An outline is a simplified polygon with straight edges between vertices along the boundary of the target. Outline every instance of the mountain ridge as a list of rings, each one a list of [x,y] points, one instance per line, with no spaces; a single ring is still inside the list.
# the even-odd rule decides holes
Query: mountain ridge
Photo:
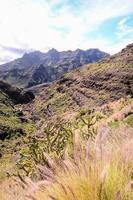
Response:
[[[0,65],[0,79],[2,79],[10,83],[11,84],[21,87],[29,87],[43,83],[51,82],[54,80],[58,79],[63,74],[81,66],[85,64],[96,62],[103,58],[104,57],[110,55],[98,49],[90,49],[83,51],[85,50],[78,49],[74,51],[71,51],[71,50],[59,52],[55,49],[50,49],[47,53],[43,53],[39,51],[24,54],[23,57],[2,65]]]

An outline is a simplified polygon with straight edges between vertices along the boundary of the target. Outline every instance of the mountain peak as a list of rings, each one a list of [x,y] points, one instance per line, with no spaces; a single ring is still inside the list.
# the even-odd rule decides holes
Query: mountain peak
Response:
[[[55,48],[50,49],[47,53],[49,54],[52,54],[59,53]]]
[[[80,52],[84,50],[78,48],[79,49],[74,50],[77,52]]]
[[[43,54],[41,51],[32,51],[34,52],[26,53],[22,56],[25,58],[32,56],[32,57],[35,56],[39,56]]]

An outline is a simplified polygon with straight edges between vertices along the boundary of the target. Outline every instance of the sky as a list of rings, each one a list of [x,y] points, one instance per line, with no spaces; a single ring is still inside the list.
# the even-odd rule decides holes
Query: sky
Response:
[[[67,50],[74,50],[78,48],[85,50],[91,48],[97,48],[111,54],[117,53],[128,44],[133,42],[133,0],[0,0],[0,64],[4,63],[19,57],[26,53],[37,50],[45,52],[52,48],[54,48],[60,51]]]

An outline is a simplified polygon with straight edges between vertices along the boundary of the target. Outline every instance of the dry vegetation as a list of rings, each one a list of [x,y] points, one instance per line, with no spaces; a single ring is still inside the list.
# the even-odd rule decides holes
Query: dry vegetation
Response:
[[[66,157],[61,166],[58,167],[52,166],[54,171],[56,171],[54,177],[52,172],[50,173],[44,168],[46,167],[41,167],[41,172],[46,179],[43,184],[41,181],[41,186],[39,190],[35,193],[34,198],[40,200],[46,199],[71,200],[87,200],[91,199],[98,200],[102,199],[103,200],[126,200],[124,199],[130,200],[133,198],[132,177],[132,164],[133,155],[132,151],[133,141],[132,132],[129,133],[125,140],[125,134],[121,133],[119,136],[119,144],[116,136],[115,138],[109,135],[106,135],[106,129],[103,134],[99,133],[96,138],[95,142],[89,141],[81,147],[81,140],[76,140],[74,147],[74,153],[73,158]]]
[[[1,189],[2,200],[10,199],[15,200],[20,199],[25,200],[29,199],[40,200],[106,200],[133,200],[133,154],[132,150],[133,144],[133,119],[132,115],[133,111],[133,100],[130,98],[125,98],[113,103],[108,104],[100,108],[100,111],[94,114],[88,112],[83,110],[79,113],[76,120],[81,120],[77,127],[72,129],[73,133],[71,136],[71,142],[68,142],[64,147],[65,149],[63,159],[54,155],[51,151],[47,152],[48,151],[43,152],[43,160],[45,157],[45,164],[40,161],[38,162],[36,170],[38,175],[31,178],[23,178],[20,174],[20,178],[15,178],[15,180],[9,179],[8,183],[3,182]],[[91,123],[87,121],[89,120],[91,114]],[[61,135],[58,139],[61,141]],[[57,146],[55,146],[55,151],[57,150]],[[96,134],[89,134],[94,133]]]

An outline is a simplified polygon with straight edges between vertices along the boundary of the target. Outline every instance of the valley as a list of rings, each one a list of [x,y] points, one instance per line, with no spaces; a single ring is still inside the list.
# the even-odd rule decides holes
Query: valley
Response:
[[[118,53],[111,56],[98,52],[101,56],[95,59],[91,58],[85,58],[83,53],[77,56],[77,52],[67,52],[68,55],[67,60],[68,65],[67,69],[61,72],[56,76],[56,72],[46,80],[44,76],[49,77],[42,64],[34,57],[34,53],[25,56],[33,56],[30,61],[32,64],[29,70],[33,70],[37,79],[30,79],[33,74],[29,71],[26,77],[27,72],[18,65],[18,71],[14,73],[14,63],[22,62],[22,58],[0,67],[1,75],[0,88],[0,144],[1,148],[0,153],[0,181],[2,200],[10,199],[13,200],[28,200],[32,199],[37,200],[82,200],[90,199],[101,200],[132,200],[133,196],[132,185],[133,134],[133,43],[123,49]],[[53,49],[46,55],[53,59],[47,68],[49,70],[56,61],[58,52]],[[72,62],[70,53],[76,55],[76,60]],[[44,64],[44,55],[39,52],[35,54],[42,58]],[[66,64],[59,67],[52,67],[52,69],[64,69]],[[19,79],[13,78],[12,72]],[[33,66],[34,58],[37,63]],[[11,84],[16,85],[17,87],[9,85]],[[65,53],[61,53],[63,57]],[[39,67],[36,68],[39,62]],[[21,73],[23,73],[24,80]]]

